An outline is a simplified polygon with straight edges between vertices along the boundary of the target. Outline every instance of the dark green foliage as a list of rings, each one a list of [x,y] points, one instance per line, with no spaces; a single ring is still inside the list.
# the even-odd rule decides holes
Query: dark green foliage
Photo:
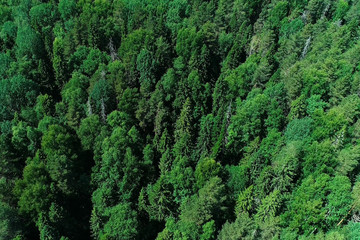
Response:
[[[101,131],[102,126],[98,115],[92,115],[82,120],[77,133],[81,141],[84,150],[89,150],[94,149],[96,142],[97,136],[98,138]]]
[[[111,240],[123,239],[194,240],[264,239],[281,240],[327,239],[332,240],[359,239],[360,187],[360,49],[359,44],[360,2],[347,0],[268,0],[96,0],[0,0],[0,239],[24,240],[29,239],[88,239]]]
[[[35,58],[40,58],[44,54],[44,50],[42,42],[40,36],[29,26],[26,25],[21,28],[18,28],[16,40],[16,44],[17,48],[16,55],[18,59],[20,59],[24,57],[26,57],[30,59]]]
[[[25,79],[23,76],[18,75],[9,79],[5,79],[0,82],[0,118],[3,120],[8,120],[12,119],[14,113],[20,111],[22,107],[32,106],[35,101],[37,95],[38,89],[36,84],[30,80]]]
[[[15,209],[12,208],[4,203],[1,203],[0,208],[0,239],[4,240],[7,239],[15,239],[15,237],[21,233],[21,228],[20,219]]]
[[[64,21],[68,20],[69,19],[75,15],[76,11],[76,2],[73,0],[60,0],[58,6],[59,12]]]
[[[32,7],[29,12],[31,25],[32,25],[35,30],[39,32],[44,32],[45,28],[49,25],[53,24],[55,21],[57,16],[57,12],[53,10],[53,5],[49,3],[43,3]]]

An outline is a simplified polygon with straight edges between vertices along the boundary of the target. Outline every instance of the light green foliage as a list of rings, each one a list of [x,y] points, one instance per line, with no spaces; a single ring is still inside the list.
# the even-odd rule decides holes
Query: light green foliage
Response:
[[[242,239],[251,240],[256,239],[257,235],[252,234],[254,230],[256,231],[255,227],[255,223],[253,221],[248,215],[243,213],[237,217],[235,222],[232,223],[226,222],[222,228],[218,236],[218,240],[235,240]]]
[[[314,118],[316,121],[316,128],[314,129],[313,136],[316,139],[323,139],[327,137],[332,137],[345,126],[346,122],[345,114],[342,110],[342,109],[337,108],[333,108],[328,111],[329,112],[324,113],[323,111],[318,111],[316,112],[316,116]]]
[[[327,103],[322,100],[320,95],[312,95],[311,97],[307,99],[307,112],[311,117],[316,111],[320,111],[317,109],[324,110],[325,107],[327,107]]]
[[[359,223],[352,222],[351,221],[348,225],[350,233],[349,232],[349,236],[351,239],[355,239],[360,237],[359,225],[360,225]]]
[[[118,201],[127,201],[135,195],[137,194],[136,190],[139,186],[141,177],[141,163],[138,158],[140,141],[138,132],[135,127],[131,127],[122,122],[123,126],[115,127],[110,137],[106,138],[103,143],[102,151],[103,153],[101,162],[99,167],[99,171],[94,176],[94,180],[97,184],[97,188],[93,193],[92,199],[94,204],[92,220],[92,228],[96,235],[101,236],[102,233],[107,227],[110,232],[112,222],[117,220],[111,218],[107,221],[104,219],[107,219],[111,210],[115,206]],[[129,238],[135,233],[129,229],[126,236]],[[119,214],[124,214],[121,206],[118,207],[121,208],[115,211],[121,210]],[[129,221],[123,215],[124,221]],[[105,224],[109,221],[111,221],[109,226]],[[114,232],[113,232],[113,237],[117,238]],[[128,227],[123,226],[125,230]]]
[[[359,150],[360,150],[358,146],[357,146],[345,148],[339,153],[338,158],[338,165],[336,169],[337,170],[339,174],[346,175],[350,175],[350,177],[353,173],[354,168],[359,164],[359,160],[360,154]]]
[[[200,160],[196,168],[195,173],[195,178],[200,189],[205,183],[205,182],[209,180],[213,177],[219,176],[220,174],[221,166],[218,162],[217,164],[214,159],[202,159],[204,160]]]
[[[215,239],[215,235],[216,231],[215,221],[213,220],[212,220],[203,225],[203,232],[200,236],[200,240],[208,240]]]
[[[325,224],[326,214],[328,210],[324,207],[326,200],[325,195],[327,191],[330,179],[329,175],[324,174],[320,174],[315,176],[311,175],[304,179],[301,185],[294,191],[290,202],[288,207],[288,211],[284,213],[283,217],[283,221],[289,221],[288,225],[292,231],[293,230],[301,234],[310,234],[315,228],[320,229],[325,228]]]
[[[50,179],[49,175],[46,170],[44,164],[40,163],[40,164],[37,163],[38,159],[35,158],[32,163],[28,165],[24,168],[23,179],[17,181],[14,189],[14,193],[19,197],[19,207],[20,211],[30,214],[32,219],[36,220],[40,214],[48,210],[53,197],[49,183],[50,183]]]
[[[279,27],[281,21],[287,14],[288,6],[288,2],[286,1],[278,1],[271,11],[270,12],[269,20],[273,28],[274,27]]]
[[[277,156],[272,164],[274,172],[274,176],[272,180],[272,184],[273,188],[285,192],[291,191],[293,187],[300,170],[300,164],[299,160],[300,154],[300,146],[301,146],[299,142],[293,142],[283,147],[281,151]],[[300,145],[299,147],[296,145]]]
[[[230,91],[232,92],[234,96],[239,96],[243,98],[244,98],[249,91],[250,87],[252,84],[252,78],[257,67],[257,65],[259,61],[259,57],[255,54],[254,54],[247,59],[245,63],[241,64],[240,66],[233,70],[228,73],[224,80],[229,86]]]
[[[119,204],[111,208],[108,213],[110,217],[108,222],[105,224],[103,233],[100,234],[100,239],[121,239],[128,240],[133,239],[136,235],[137,231],[137,227],[136,212],[132,210],[129,204],[118,203]]]
[[[327,207],[329,212],[326,220],[329,225],[332,226],[338,223],[342,218],[346,217],[347,213],[351,208],[352,201],[351,196],[351,184],[349,178],[345,176],[336,176],[329,184],[329,188],[330,192],[327,197],[328,201]]]
[[[284,38],[296,33],[297,32],[301,30],[304,26],[304,22],[299,18],[297,18],[292,20],[285,18],[284,18],[282,22],[282,25],[280,29],[280,33],[282,38]]]
[[[355,210],[359,210],[360,209],[359,205],[360,207],[359,195],[360,197],[360,183],[358,182],[357,181],[353,187],[352,192],[352,198],[354,202],[354,208]]]
[[[333,158],[335,149],[332,143],[328,140],[325,141],[320,143],[318,142],[313,142],[305,151],[305,155],[303,164],[303,168],[304,176],[307,176],[311,174],[317,174],[321,172],[327,172],[332,173],[336,164],[336,160]]]
[[[236,215],[238,215],[242,213],[249,213],[253,210],[254,206],[253,191],[253,187],[252,185],[240,193],[237,200],[235,209],[236,213]]]
[[[46,133],[42,138],[41,145],[43,151],[46,156],[46,167],[52,180],[56,182],[58,187],[65,193],[69,193],[73,191],[76,187],[75,180],[77,174],[76,169],[79,163],[78,156],[76,148],[72,148],[69,146],[75,147],[79,147],[78,139],[74,137],[69,130],[61,126],[57,125],[50,125]]]
[[[254,89],[249,95],[246,100],[242,102],[238,98],[236,115],[232,116],[232,123],[229,128],[229,141],[228,145],[234,145],[235,151],[239,152],[243,149],[241,149],[245,143],[253,140],[260,135],[264,130],[264,126],[262,120],[265,116],[267,110],[263,107],[268,104],[268,98],[263,94],[261,94],[259,89]]]
[[[172,193],[173,190],[171,185],[165,177],[161,176],[156,182],[155,184],[147,186],[146,190],[143,189],[140,195],[139,199],[139,203],[148,213],[151,218],[158,220],[164,220],[168,217],[172,215],[174,208],[172,201],[173,200]],[[146,203],[148,200],[148,204]]]
[[[337,19],[336,20],[344,18],[344,17],[346,14],[346,13],[349,9],[349,5],[348,1],[344,0],[339,0],[337,4],[335,14],[334,19]]]
[[[280,209],[281,205],[281,199],[280,192],[279,190],[275,190],[267,196],[262,200],[260,205],[257,210],[255,217],[256,220],[261,222],[277,215],[277,211]]]
[[[271,217],[267,218],[264,222],[259,223],[260,233],[260,239],[279,239],[279,233],[281,229],[280,224],[280,217],[276,216],[278,217]]]
[[[209,228],[209,223],[212,219],[216,220],[223,219],[224,215],[226,212],[226,205],[225,187],[222,183],[220,178],[216,177],[211,179],[206,183],[204,187],[200,189],[198,195],[195,195],[190,198],[182,203],[180,209],[181,209],[180,220],[176,224],[175,229],[173,230],[169,228],[169,230],[173,232],[175,237],[180,238],[184,238],[197,239],[201,236],[202,237],[206,237],[206,235],[209,235]],[[211,238],[211,231],[210,236]]]

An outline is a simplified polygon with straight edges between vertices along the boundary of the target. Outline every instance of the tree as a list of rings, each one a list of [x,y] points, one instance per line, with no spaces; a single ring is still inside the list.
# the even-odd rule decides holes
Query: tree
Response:
[[[336,8],[336,10],[334,15],[334,19],[343,19],[350,7],[349,8],[349,4],[348,2],[344,0],[339,0],[341,1],[338,1]]]
[[[164,220],[169,217],[176,213],[176,208],[174,204],[174,198],[172,194],[173,189],[166,176],[162,175],[155,183],[146,187],[146,189],[142,189],[142,192],[140,193],[139,202],[140,206],[148,213],[151,219],[154,219],[159,221]]]
[[[331,173],[333,172],[336,165],[336,162],[334,158],[334,148],[330,141],[329,142],[328,140],[320,143],[316,142],[313,142],[305,151],[305,155],[303,164],[303,168],[304,176],[307,176],[311,174],[325,172]]]
[[[65,104],[66,112],[66,118],[70,126],[76,127],[80,124],[80,120],[86,116],[86,104],[88,97],[86,90],[89,85],[89,79],[82,74],[75,72],[69,82],[64,86],[62,91],[63,103]]]
[[[14,113],[20,111],[22,107],[28,106],[32,106],[32,105],[36,100],[37,93],[38,87],[33,81],[25,79],[23,76],[18,75],[9,79],[5,79],[0,82],[0,120],[8,120],[12,119]]]
[[[48,3],[43,3],[32,7],[29,12],[30,18],[31,23],[34,29],[39,32],[44,32],[45,28],[50,24],[54,24],[57,18],[57,11],[54,11],[53,6],[52,4]]]
[[[351,196],[351,184],[349,178],[345,176],[335,176],[329,184],[329,188],[330,192],[327,197],[328,201],[327,207],[328,211],[328,215],[326,219],[327,223],[331,227],[340,222],[342,218],[346,216],[348,212],[351,208],[352,201]]]
[[[28,151],[28,147],[30,147],[30,140],[28,135],[31,131],[31,127],[27,126],[27,124],[23,122],[20,121],[17,125],[13,126],[12,131],[12,136],[11,141],[16,151],[19,151],[20,155],[25,160],[27,156],[32,155]],[[38,139],[31,139],[36,141]]]
[[[17,59],[20,59],[24,57],[29,57],[27,58],[32,59],[34,57],[38,59],[42,59],[41,58],[44,54],[44,49],[43,44],[40,37],[30,26],[26,25],[24,27],[18,28],[16,40],[16,53]]]
[[[39,121],[45,117],[46,116],[52,116],[54,112],[53,106],[54,108],[54,102],[52,98],[52,97],[47,94],[43,94],[45,95],[39,95],[36,100],[36,104],[34,107],[34,109],[36,113],[37,118]]]
[[[227,185],[232,193],[233,193],[233,197],[236,198],[241,191],[245,190],[245,189],[249,182],[249,168],[248,166],[244,164],[245,165],[233,166],[228,166],[230,165],[225,166],[225,170],[226,172],[225,174],[229,176],[227,181]]]
[[[1,202],[0,205],[0,238],[1,240],[10,239],[15,239],[16,236],[21,234],[21,230],[22,228],[20,222],[20,218],[16,210],[6,204]]]
[[[360,132],[360,1],[282,0],[265,1],[257,0],[95,0],[0,0],[0,239],[132,239],[184,240],[251,239],[313,240],[318,239],[358,239],[360,216],[359,154]]]
[[[212,148],[216,139],[215,131],[216,133],[215,119],[213,115],[209,114],[204,116],[200,119],[199,129],[200,128],[199,132],[196,146],[197,150],[197,157],[201,158],[202,157],[206,157],[210,156],[211,152],[211,148]]]
[[[226,222],[223,226],[218,236],[218,239],[221,240],[229,239],[231,240],[244,239],[249,240],[256,239],[257,235],[255,234],[250,234],[253,232],[257,233],[256,232],[256,226],[254,222],[249,216],[248,214],[244,213],[240,214],[233,223]]]
[[[79,146],[79,142],[77,138],[66,128],[59,125],[50,125],[46,133],[42,136],[41,146],[46,158],[45,166],[51,178],[56,184],[59,189],[65,194],[75,193],[81,186],[77,184],[77,179],[80,174],[77,170],[81,170],[81,167],[77,150]]]
[[[59,7],[59,12],[61,16],[64,21],[68,20],[75,15],[76,11],[76,2],[73,0],[60,0],[59,2],[58,9]]]
[[[215,239],[216,229],[215,222],[216,221],[212,220],[203,225],[203,230],[202,228],[203,233],[200,236],[200,240],[210,240]]]
[[[174,138],[175,142],[173,149],[174,155],[177,156],[189,156],[192,149],[192,125],[191,127],[192,121],[190,99],[188,98],[184,104],[178,119],[177,120],[175,126]]]
[[[235,209],[236,214],[237,216],[242,214],[243,213],[251,214],[253,210],[254,206],[253,189],[253,185],[252,185],[247,188],[239,193],[236,204]]]
[[[282,225],[289,226],[289,228],[295,232],[300,235],[304,234],[309,235],[315,228],[320,229],[324,229],[327,210],[324,206],[326,201],[326,194],[330,180],[329,175],[323,173],[316,176],[310,175],[302,181],[301,185],[294,191],[291,198],[289,202],[289,209],[282,216]]]
[[[138,74],[136,62],[137,61],[137,57],[143,47],[148,45],[153,42],[153,33],[150,31],[142,29],[138,29],[130,34],[123,40],[118,52],[119,52],[119,57],[122,58],[123,64],[124,65],[126,82],[131,86],[136,86]]]
[[[139,158],[141,143],[139,137],[139,133],[135,127],[131,127],[125,122],[119,122],[120,126],[113,126],[113,130],[110,137],[106,138],[103,143],[102,148],[103,153],[98,172],[94,173],[93,178],[96,188],[92,195],[93,207],[93,211],[91,221],[91,226],[96,236],[101,236],[108,221],[110,221],[109,216],[109,211],[119,202],[127,202],[138,198],[138,193],[141,188],[140,182],[141,178],[141,162]],[[111,228],[112,223],[109,223],[107,228]],[[120,205],[117,211],[123,208]],[[111,219],[111,221],[116,221],[116,219]],[[116,237],[115,233],[112,234]]]
[[[261,201],[261,205],[258,207],[257,212],[255,216],[255,219],[260,222],[264,221],[276,216],[281,206],[281,195],[279,190],[275,190],[272,192]]]
[[[137,234],[137,226],[138,224],[136,218],[136,211],[132,210],[129,203],[120,203],[115,206],[111,208],[107,214],[110,216],[109,221],[105,224],[103,232],[100,235],[100,239],[122,239],[126,240],[134,239]]]
[[[248,96],[246,101],[242,102],[239,98],[237,102],[237,107],[236,114],[232,117],[230,126],[228,130],[229,138],[229,142],[227,145],[232,148],[235,152],[240,153],[243,149],[245,143],[253,140],[257,137],[262,137],[264,132],[264,124],[262,119],[265,119],[266,109],[262,107],[268,105],[268,100],[265,95],[260,93],[262,91],[259,89],[254,89]]]
[[[278,189],[282,192],[290,192],[295,184],[296,180],[300,173],[300,163],[299,159],[301,152],[297,145],[300,145],[299,142],[294,142],[289,144],[283,148],[276,158],[275,158],[272,166],[274,171],[274,177],[273,175],[272,185],[274,189]]]
[[[281,20],[287,15],[288,7],[288,2],[284,1],[278,1],[275,6],[274,5],[270,12],[269,21],[270,22],[272,27],[279,27],[280,25]]]
[[[214,177],[207,182],[202,189],[200,189],[198,194],[194,195],[189,199],[181,204],[181,209],[180,220],[176,224],[174,229],[169,228],[168,230],[174,234],[174,238],[185,238],[198,239],[203,233],[203,227],[207,226],[209,221],[213,219],[216,221],[223,219],[225,215],[227,210],[226,205],[225,187],[222,183],[220,178]]]
[[[115,106],[115,101],[113,89],[106,79],[99,79],[94,85],[90,95],[90,103],[92,107],[93,105],[93,112],[99,114],[103,122],[105,122],[107,117],[107,114],[112,112],[114,110]]]
[[[45,213],[49,210],[50,205],[54,200],[54,194],[50,186],[51,180],[44,163],[38,162],[41,160],[36,157],[33,161],[24,168],[23,179],[17,180],[14,190],[15,195],[20,199],[18,203],[20,212],[22,212],[30,215],[32,220],[35,221],[37,220],[41,213]]]
[[[1,78],[5,78],[7,76],[7,72],[10,67],[10,65],[12,61],[12,59],[8,56],[7,55],[2,53],[3,54],[0,54],[1,65],[0,66],[0,76]]]
[[[221,165],[218,163],[213,159],[210,159],[207,158],[200,160],[199,163],[198,162],[195,172],[195,178],[197,182],[198,187],[201,188],[206,182],[212,178],[217,176],[220,177],[219,175],[221,174]]]
[[[339,154],[337,159],[338,163],[336,169],[339,174],[344,175],[353,176],[353,172],[359,162],[359,151],[360,149],[356,146],[352,147],[344,148]]]
[[[174,1],[169,4],[169,9],[167,12],[166,26],[170,29],[174,37],[175,37],[177,32],[178,32],[182,25],[183,17],[184,19],[187,15],[189,10],[187,6],[188,3],[187,0],[178,0]]]
[[[13,45],[14,47],[17,31],[17,27],[14,22],[10,21],[8,21],[4,23],[0,32],[0,37],[4,43],[7,48],[10,49]]]
[[[98,115],[92,115],[82,120],[78,130],[77,133],[81,141],[84,150],[90,150],[94,149],[97,137],[98,137],[101,131],[102,125],[100,121],[100,119]]]
[[[56,82],[59,89],[62,89],[64,85],[68,79],[68,74],[66,60],[64,52],[64,39],[59,37],[56,37],[53,43],[53,54],[52,52],[53,57],[52,61],[54,72],[55,72]]]

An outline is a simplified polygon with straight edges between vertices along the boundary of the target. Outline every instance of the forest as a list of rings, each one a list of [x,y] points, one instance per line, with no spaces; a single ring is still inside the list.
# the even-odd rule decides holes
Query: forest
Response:
[[[0,240],[292,240],[360,240],[360,0],[32,0],[0,0]]]

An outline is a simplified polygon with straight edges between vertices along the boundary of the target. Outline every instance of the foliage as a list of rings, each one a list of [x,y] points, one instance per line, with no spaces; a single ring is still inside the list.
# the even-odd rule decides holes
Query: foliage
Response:
[[[168,239],[196,240],[235,239],[359,239],[360,193],[360,50],[359,43],[360,1],[332,0],[210,0],[50,0],[0,0],[0,239]]]

